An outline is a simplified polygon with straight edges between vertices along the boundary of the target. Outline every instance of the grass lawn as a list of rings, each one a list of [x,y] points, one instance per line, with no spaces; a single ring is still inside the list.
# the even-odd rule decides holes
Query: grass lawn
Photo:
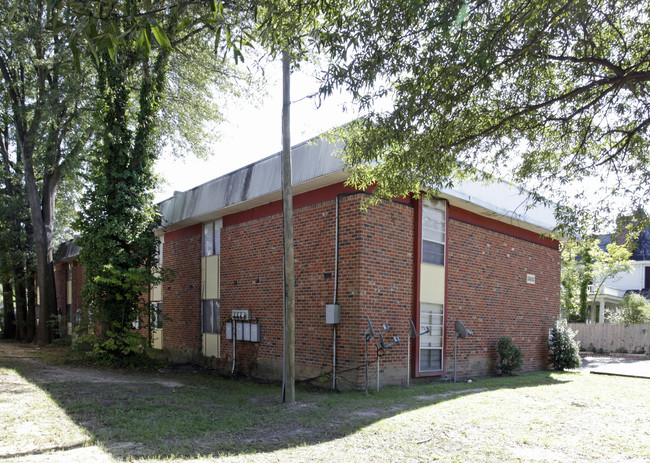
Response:
[[[279,404],[280,386],[229,380],[197,373],[127,372],[45,364],[26,355],[0,356],[0,461],[82,461],[91,459],[119,460],[322,461],[384,461],[607,461],[650,462],[650,380],[574,373],[537,372],[514,377],[481,379],[469,384],[432,383],[415,385],[409,389],[387,387],[366,397],[361,392],[331,393],[298,388],[296,405]],[[92,447],[99,453],[92,455],[73,453]]]

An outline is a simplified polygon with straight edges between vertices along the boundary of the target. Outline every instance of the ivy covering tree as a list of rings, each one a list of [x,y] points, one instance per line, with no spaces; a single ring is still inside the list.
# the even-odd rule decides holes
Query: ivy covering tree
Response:
[[[135,51],[124,51],[120,61],[113,61],[107,52],[100,56],[98,68],[98,87],[101,97],[98,128],[101,135],[91,173],[92,186],[84,198],[86,206],[78,223],[81,236],[77,242],[81,246],[80,259],[85,268],[85,279],[82,295],[90,324],[99,328],[99,336],[95,346],[99,351],[114,354],[118,357],[138,353],[141,346],[134,345],[128,334],[132,324],[143,309],[143,296],[155,280],[152,272],[157,242],[153,232],[160,224],[153,202],[154,177],[153,164],[157,156],[155,132],[156,111],[162,95],[168,56],[162,51],[152,62],[145,56]],[[132,72],[136,66],[142,66],[142,79],[139,91],[139,103],[135,117],[130,113]]]
[[[150,287],[166,276],[154,271],[157,240],[153,231],[160,226],[160,218],[152,197],[157,180],[153,172],[154,163],[163,149],[165,140],[173,140],[184,149],[203,155],[207,150],[200,135],[205,121],[220,120],[219,107],[211,96],[215,89],[221,91],[220,96],[246,89],[251,80],[234,71],[230,63],[218,58],[209,45],[211,25],[201,14],[203,10],[191,2],[173,2],[164,7],[134,0],[125,0],[120,2],[85,4],[76,9],[74,2],[65,2],[64,10],[83,14],[69,24],[72,30],[86,37],[86,42],[73,44],[75,48],[88,47],[97,71],[98,109],[98,140],[90,177],[92,185],[84,199],[86,206],[77,226],[83,235],[77,242],[81,247],[80,260],[85,268],[85,281],[82,294],[87,314],[88,336],[96,353],[111,361],[121,361],[139,356],[143,351],[144,339],[130,329],[137,318],[152,319],[146,300]]]
[[[596,186],[602,197],[624,197],[630,210],[650,195],[648,152],[650,137],[650,63],[647,43],[650,39],[650,4],[644,0],[497,0],[409,1],[403,2],[358,0],[341,9],[338,20],[324,23],[320,35],[325,52],[335,60],[324,77],[322,89],[326,95],[338,88],[349,90],[368,115],[346,127],[345,159],[351,170],[351,182],[361,187],[376,184],[378,194],[399,196],[428,187],[443,188],[463,178],[501,177],[527,186],[537,200],[548,193],[563,206],[557,208],[560,219],[572,218],[575,210],[608,212],[609,201],[597,201],[589,187]]]

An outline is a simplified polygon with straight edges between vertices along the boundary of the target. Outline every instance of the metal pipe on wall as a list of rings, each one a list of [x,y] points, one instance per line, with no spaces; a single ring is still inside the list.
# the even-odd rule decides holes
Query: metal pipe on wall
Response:
[[[334,289],[333,304],[337,304],[338,284],[338,264],[339,256],[338,258],[339,246],[339,202],[340,194],[337,194],[335,202],[335,259],[334,282]],[[334,323],[333,330],[333,358],[332,389],[336,391],[336,351],[337,325]]]

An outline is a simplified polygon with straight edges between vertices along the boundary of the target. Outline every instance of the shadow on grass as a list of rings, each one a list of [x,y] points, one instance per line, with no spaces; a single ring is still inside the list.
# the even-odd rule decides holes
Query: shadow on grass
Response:
[[[367,396],[360,392],[334,393],[297,387],[297,404],[285,405],[280,403],[280,386],[241,380],[229,380],[206,374],[196,373],[124,372],[74,367],[75,375],[52,375],[52,370],[65,371],[67,367],[55,367],[16,357],[0,359],[0,367],[11,368],[46,392],[77,425],[87,430],[99,444],[115,457],[184,458],[266,452],[298,446],[316,444],[341,438],[382,419],[472,394],[498,389],[558,385],[564,380],[551,372],[529,373],[507,378],[488,378],[475,381],[471,384],[435,382],[415,385],[410,388],[386,387]],[[20,456],[16,455],[0,455],[0,460]]]

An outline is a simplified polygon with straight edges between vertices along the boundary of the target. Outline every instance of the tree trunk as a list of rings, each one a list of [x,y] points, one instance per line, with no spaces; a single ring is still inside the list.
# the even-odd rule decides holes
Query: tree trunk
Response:
[[[282,51],[283,84],[282,131],[282,184],[283,218],[284,264],[285,286],[284,290],[285,304],[285,371],[283,401],[289,403],[295,403],[295,284],[294,261],[293,222],[292,186],[292,172],[290,130],[290,60],[288,51]]]
[[[35,285],[36,279],[36,275],[33,269],[26,273],[29,277],[26,281],[27,298],[26,303],[27,313],[26,322],[27,322],[26,329],[27,341],[30,342],[35,339],[37,325],[36,323],[37,298]]]
[[[26,296],[24,280],[25,277],[24,270],[21,266],[16,266],[14,269],[14,291],[16,319],[16,339],[22,341],[32,341],[27,339],[27,315]]]
[[[9,278],[4,278],[2,284],[2,296],[4,309],[3,332],[4,338],[9,339],[16,337],[16,323],[13,300],[13,289],[11,281]]]
[[[31,155],[32,153],[23,152],[23,158],[25,169],[25,186],[31,214],[34,237],[34,248],[36,256],[36,265],[40,305],[38,309],[37,344],[41,346],[49,344],[54,340],[54,328],[51,318],[56,312],[56,295],[53,264],[52,239],[52,226],[54,219],[54,195],[49,181],[44,182],[42,195],[43,199],[41,204],[39,192],[35,179]]]

